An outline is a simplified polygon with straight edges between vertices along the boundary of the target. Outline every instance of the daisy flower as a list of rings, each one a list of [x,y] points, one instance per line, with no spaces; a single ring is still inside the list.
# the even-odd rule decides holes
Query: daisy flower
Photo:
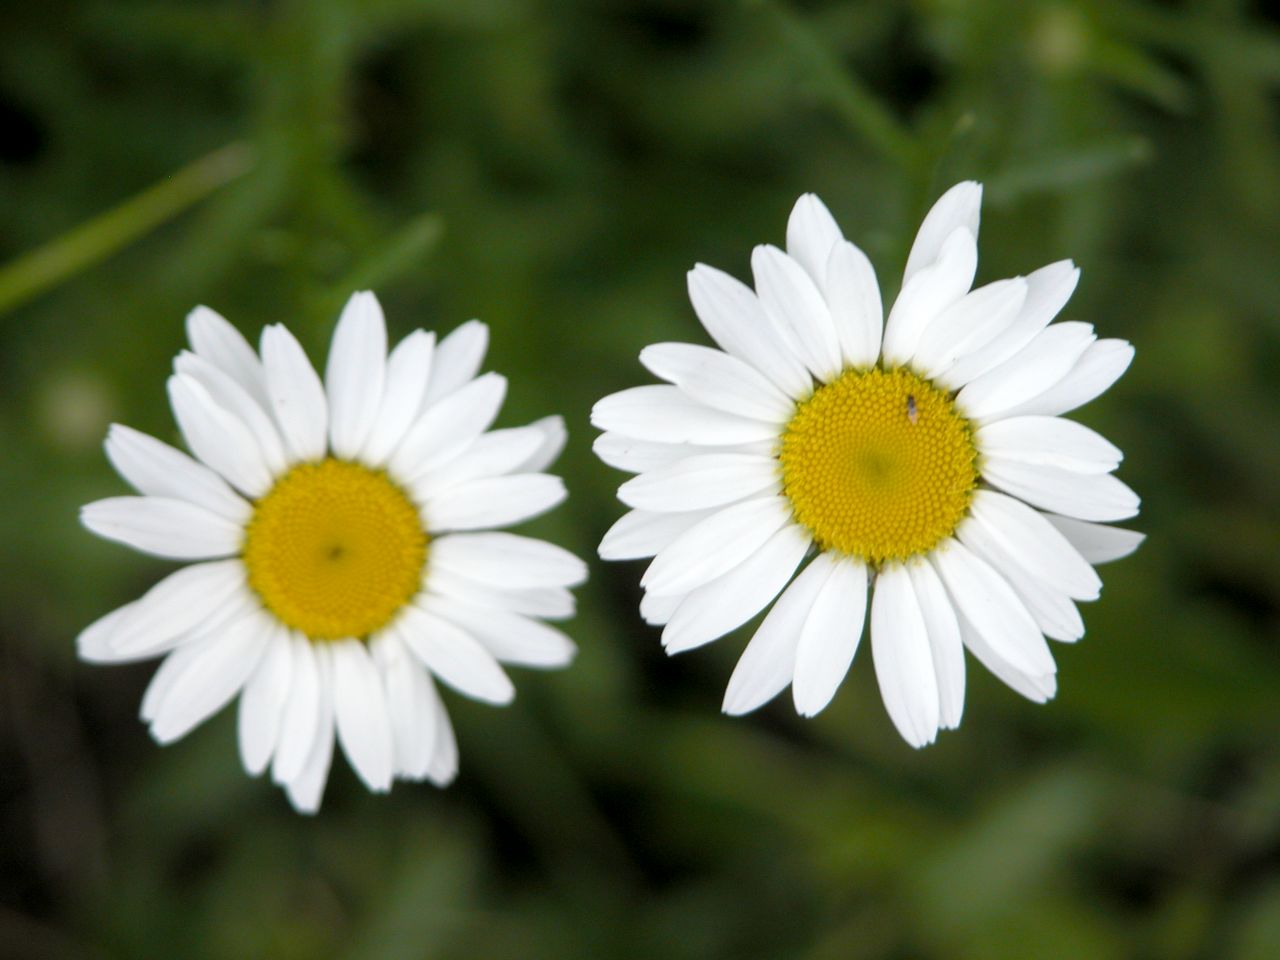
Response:
[[[562,449],[566,433],[558,416],[515,429],[489,430],[505,396],[506,380],[494,372],[477,376],[487,345],[487,327],[471,320],[441,340],[418,329],[388,352],[384,316],[373,293],[353,294],[337,323],[323,382],[292,335],[281,325],[264,329],[258,354],[222,316],[200,306],[186,319],[191,350],[177,356],[167,390],[182,435],[194,457],[120,424],[109,428],[105,451],[118,472],[140,494],[89,503],[80,516],[88,530],[152,555],[188,562],[141,597],[95,622],[77,638],[80,657],[93,662],[122,662],[165,656],[142,700],[141,715],[160,744],[176,741],[239,695],[238,740],[244,767],[253,776],[268,769],[300,812],[317,810],[331,764],[335,734],[355,772],[371,791],[386,792],[395,778],[447,784],[458,769],[456,740],[435,679],[476,700],[503,705],[515,692],[502,663],[545,668],[565,666],[575,653],[573,642],[543,620],[571,617],[575,603],[568,589],[586,579],[581,560],[551,543],[494,530],[542,514],[566,497],[561,479],[542,472]]]
[[[776,599],[740,658],[724,697],[723,711],[737,715],[757,708],[791,685],[796,711],[810,717],[828,705],[851,665],[867,620],[874,666],[887,712],[905,740],[918,748],[961,721],[965,688],[965,648],[1012,689],[1039,703],[1054,696],[1056,666],[1045,638],[1072,643],[1085,633],[1076,602],[1098,598],[1101,584],[1093,566],[1131,553],[1143,535],[1105,524],[1137,514],[1139,498],[1113,474],[1123,454],[1097,433],[1061,416],[1104,392],[1128,367],[1134,351],[1126,341],[1096,338],[1092,326],[1079,322],[1050,323],[1070,298],[1080,273],[1069,260],[974,289],[981,185],[966,181],[949,190],[928,213],[911,248],[900,293],[885,320],[874,268],[813,194],[799,198],[788,223],[785,251],[764,244],[753,251],[754,290],[716,269],[698,264],[687,276],[693,309],[719,349],[676,342],[651,345],[640,354],[641,363],[668,384],[634,387],[604,398],[593,409],[597,454],[611,466],[636,474],[617,493],[629,511],[608,531],[599,549],[603,559],[654,558],[642,578],[642,617],[663,628],[662,642],[670,655],[704,645],[747,622]]]

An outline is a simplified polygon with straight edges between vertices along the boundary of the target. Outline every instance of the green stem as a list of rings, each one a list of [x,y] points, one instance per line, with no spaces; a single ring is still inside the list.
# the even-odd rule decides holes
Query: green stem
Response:
[[[0,314],[7,312],[61,283],[78,272],[103,260],[203,199],[218,188],[245,174],[253,166],[253,152],[247,144],[236,142],[209,153],[160,182],[78,227],[0,267]]]

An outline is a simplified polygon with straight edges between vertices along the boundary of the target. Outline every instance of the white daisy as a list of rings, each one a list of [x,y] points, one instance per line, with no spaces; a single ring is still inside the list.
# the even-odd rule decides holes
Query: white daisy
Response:
[[[875,670],[888,713],[905,739],[918,748],[960,722],[964,702],[965,647],[1005,683],[1037,703],[1054,696],[1056,666],[1045,637],[1071,643],[1085,633],[1075,602],[1100,595],[1094,565],[1127,555],[1144,537],[1103,523],[1136,515],[1139,498],[1112,474],[1123,454],[1096,432],[1059,416],[1098,396],[1125,371],[1134,353],[1128,342],[1097,339],[1090,324],[1051,322],[1076,287],[1079,272],[1069,260],[973,290],[981,185],[966,181],[947,191],[925,218],[909,256],[900,294],[884,321],[877,279],[868,258],[844,236],[817,196],[801,196],[787,224],[787,251],[760,245],[752,254],[755,291],[718,270],[699,264],[687,276],[693,308],[719,349],[680,343],[653,344],[641,353],[641,363],[671,385],[640,386],[609,396],[595,405],[596,452],[607,464],[639,475],[620,486],[619,497],[631,509],[608,531],[599,550],[606,560],[654,557],[643,577],[642,613],[672,655],[708,643],[750,620],[775,599],[731,676],[722,708],[732,715],[754,710],[790,685],[798,713],[812,716],[828,705],[852,662],[868,617]]]
[[[505,395],[506,379],[494,373],[477,376],[487,345],[487,327],[471,320],[440,341],[418,329],[388,353],[384,317],[373,293],[353,294],[335,329],[323,383],[294,337],[281,325],[263,330],[260,356],[225,319],[201,306],[186,321],[192,351],[179,354],[167,391],[191,456],[126,426],[112,425],[106,441],[107,457],[141,496],[111,498],[84,506],[81,519],[91,531],[149,554],[193,563],[168,576],[143,596],[92,624],[78,638],[79,655],[92,662],[122,662],[167,655],[142,699],[141,715],[160,744],[177,740],[239,695],[239,747],[246,771],[255,776],[268,768],[299,811],[318,810],[336,736],[356,773],[374,792],[386,792],[394,777],[448,784],[458,768],[454,732],[432,677],[477,700],[506,705],[515,691],[500,663],[549,668],[568,664],[576,648],[564,634],[541,621],[571,617],[575,604],[568,588],[585,580],[585,565],[569,552],[542,541],[490,529],[524,521],[557,505],[566,495],[561,479],[542,472],[560,452],[566,435],[559,416],[524,427],[489,431]]]

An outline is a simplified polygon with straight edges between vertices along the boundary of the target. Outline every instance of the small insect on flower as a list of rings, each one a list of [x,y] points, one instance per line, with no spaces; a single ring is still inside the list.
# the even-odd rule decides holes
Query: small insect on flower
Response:
[[[913,425],[917,424],[919,415],[914,394],[908,394],[906,401],[906,407],[908,420]]]

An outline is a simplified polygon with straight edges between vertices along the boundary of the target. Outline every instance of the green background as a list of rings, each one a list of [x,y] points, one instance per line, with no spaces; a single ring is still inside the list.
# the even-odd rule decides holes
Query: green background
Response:
[[[1248,2],[929,0],[853,4],[550,0],[408,0],[181,3],[64,1],[5,5],[0,35],[0,673],[0,955],[20,957],[660,958],[1272,958],[1280,956],[1280,558],[1280,227],[1280,31]],[[447,694],[461,744],[462,774],[449,790],[399,783],[389,797],[370,797],[339,760],[318,818],[297,817],[277,789],[240,771],[231,710],[169,749],[155,747],[135,713],[153,665],[102,668],[75,661],[75,633],[159,578],[168,567],[87,535],[75,521],[80,503],[125,492],[99,446],[110,420],[174,438],[163,386],[188,308],[209,303],[249,333],[285,321],[320,360],[339,307],[352,288],[375,288],[397,337],[420,325],[443,332],[476,315],[493,328],[489,367],[511,376],[504,426],[561,411],[572,435],[559,467],[573,493],[567,507],[527,528],[588,556],[620,509],[612,495],[621,478],[590,455],[589,407],[601,394],[649,380],[634,359],[649,341],[704,340],[685,298],[684,270],[702,260],[746,278],[753,244],[781,241],[794,198],[815,190],[874,261],[891,297],[917,222],[944,187],[969,176],[986,181],[979,282],[1074,257],[1084,278],[1065,314],[1137,345],[1131,372],[1080,416],[1127,451],[1121,476],[1143,495],[1144,548],[1110,568],[1080,645],[1058,648],[1060,695],[1038,708],[1003,687],[972,662],[965,723],[919,753],[903,744],[883,712],[866,649],[831,707],[813,721],[797,719],[786,695],[750,718],[723,718],[718,704],[745,633],[670,661],[635,613],[641,564],[595,564],[571,630],[582,651],[567,672],[517,671],[517,704],[499,711]]]

